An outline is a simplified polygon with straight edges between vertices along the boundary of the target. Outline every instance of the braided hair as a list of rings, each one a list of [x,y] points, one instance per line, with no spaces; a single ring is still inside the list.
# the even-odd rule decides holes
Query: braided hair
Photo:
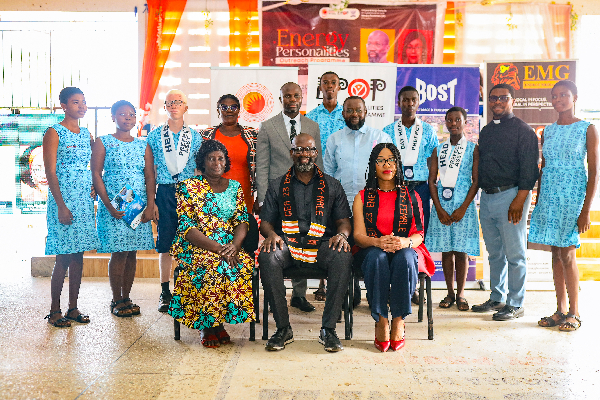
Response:
[[[366,178],[365,191],[369,190],[378,191],[378,180],[376,174],[376,161],[382,149],[386,148],[390,150],[396,159],[396,167],[395,186],[397,187],[405,185],[403,177],[403,169],[401,159],[401,155],[397,147],[391,143],[378,143],[372,150],[369,160],[368,169],[366,173]]]

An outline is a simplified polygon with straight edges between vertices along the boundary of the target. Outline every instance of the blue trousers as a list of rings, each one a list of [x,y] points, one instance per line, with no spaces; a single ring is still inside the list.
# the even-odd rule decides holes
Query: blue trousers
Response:
[[[411,297],[415,290],[418,277],[418,258],[414,249],[410,248],[402,249],[394,253],[387,253],[376,247],[368,247],[359,251],[355,256],[358,262],[362,261],[361,267],[367,292],[367,299],[371,307],[371,314],[375,321],[379,321],[379,315],[388,318],[388,303],[393,318],[399,317],[404,318],[411,314]]]
[[[518,191],[517,187],[495,194],[487,194],[482,191],[480,205],[480,222],[486,247],[489,254],[491,295],[490,300],[504,302],[508,305],[515,307],[522,307],[524,300],[526,276],[526,252],[527,238],[526,225],[529,208],[531,201],[531,192],[523,205],[523,213],[521,221],[516,225],[508,221],[508,210]]]
[[[423,222],[424,238],[426,237],[427,233],[430,216],[430,202],[431,196],[429,188],[428,182],[427,182],[415,187],[415,191],[419,194],[422,202],[423,214]]]

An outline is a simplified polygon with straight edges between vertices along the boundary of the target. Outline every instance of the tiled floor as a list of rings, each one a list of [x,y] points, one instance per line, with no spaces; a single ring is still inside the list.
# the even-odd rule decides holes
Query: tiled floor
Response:
[[[266,353],[258,324],[256,342],[248,342],[249,324],[229,328],[235,344],[215,349],[203,349],[196,331],[183,327],[181,341],[173,341],[172,318],[155,311],[159,287],[155,279],[137,279],[131,296],[142,308],[142,315],[129,319],[120,319],[109,314],[110,291],[107,279],[89,278],[83,281],[79,307],[93,319],[89,325],[75,325],[68,329],[52,328],[43,319],[49,308],[49,278],[30,278],[24,268],[14,270],[4,265],[0,288],[0,399],[197,399],[324,400],[373,399],[600,399],[600,362],[598,296],[600,282],[582,282],[581,300],[582,328],[573,334],[537,327],[537,320],[555,310],[553,292],[527,292],[526,316],[513,322],[493,322],[490,315],[439,309],[436,304],[446,295],[442,290],[433,291],[435,340],[427,340],[427,322],[417,323],[416,312],[407,319],[407,345],[399,352],[380,353],[373,346],[373,322],[364,301],[355,314],[354,340],[344,341],[345,351],[329,355],[316,340],[323,303],[316,303],[317,311],[309,314],[293,311],[291,320],[296,340],[282,352]],[[486,300],[489,292],[469,291],[466,296],[472,305]],[[340,323],[338,333],[343,337],[343,327]],[[62,301],[67,299],[66,284]]]

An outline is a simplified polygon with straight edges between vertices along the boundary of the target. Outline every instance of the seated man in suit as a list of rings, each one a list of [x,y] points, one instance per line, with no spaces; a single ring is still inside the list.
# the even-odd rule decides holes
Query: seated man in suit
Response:
[[[286,344],[293,342],[293,333],[290,325],[283,278],[283,270],[296,265],[327,270],[328,282],[328,293],[325,304],[319,338],[326,351],[333,352],[344,350],[335,331],[336,322],[341,311],[351,272],[352,257],[347,239],[351,232],[350,218],[351,214],[345,193],[339,181],[321,171],[315,164],[317,152],[315,139],[307,134],[300,134],[293,139],[290,154],[294,164],[286,174],[270,182],[261,211],[261,232],[265,239],[261,245],[258,259],[261,269],[261,277],[265,291],[272,294],[272,308],[277,330],[266,344],[266,349],[273,351],[284,349]]]
[[[257,140],[256,165],[256,175],[257,197],[254,206],[254,213],[259,214],[270,181],[279,177],[286,173],[292,165],[289,156],[291,141],[298,133],[307,133],[315,139],[317,151],[316,161],[317,167],[322,168],[321,143],[319,125],[313,121],[299,113],[302,102],[302,91],[299,85],[289,81],[281,87],[280,95],[283,111],[262,123],[259,130]],[[306,312],[315,311],[315,307],[306,300],[307,280],[292,280],[293,290],[290,305]]]

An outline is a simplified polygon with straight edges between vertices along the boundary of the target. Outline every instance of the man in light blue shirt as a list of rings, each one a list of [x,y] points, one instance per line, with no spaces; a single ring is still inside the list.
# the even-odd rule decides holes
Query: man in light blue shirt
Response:
[[[398,106],[401,110],[402,117],[382,130],[391,136],[393,142],[398,148],[402,157],[402,164],[404,168],[404,179],[408,184],[410,189],[414,189],[420,196],[423,204],[424,232],[426,236],[430,213],[430,195],[428,183],[429,171],[428,163],[433,151],[437,148],[439,143],[436,133],[431,125],[417,118],[416,114],[419,106],[419,94],[413,86],[404,86],[398,94]],[[419,141],[418,145],[412,153],[410,144]],[[412,137],[415,131],[421,138]]]
[[[167,93],[164,107],[168,115],[167,122],[151,131],[146,140],[152,150],[155,166],[157,186],[154,216],[158,226],[157,235],[156,249],[159,254],[159,263],[161,286],[161,292],[158,309],[161,312],[167,312],[171,298],[169,283],[171,273],[172,257],[169,253],[171,245],[175,236],[177,227],[176,199],[175,192],[177,183],[193,176],[196,164],[195,159],[203,139],[198,132],[184,125],[184,115],[187,110],[187,98],[182,91],[174,89]]]
[[[330,135],[335,132],[342,129],[346,126],[344,118],[342,114],[342,106],[338,104],[337,97],[340,87],[340,81],[338,75],[334,72],[328,71],[321,76],[319,88],[323,96],[323,102],[317,107],[306,114],[307,117],[318,123],[320,132],[322,152],[325,152],[327,140]]]
[[[325,173],[332,176],[340,181],[345,191],[351,209],[354,198],[365,186],[369,158],[373,147],[379,143],[392,143],[391,137],[380,130],[365,125],[366,107],[364,100],[357,96],[351,96],[344,101],[343,114],[346,125],[343,129],[332,134],[327,141],[326,148],[323,159]]]

